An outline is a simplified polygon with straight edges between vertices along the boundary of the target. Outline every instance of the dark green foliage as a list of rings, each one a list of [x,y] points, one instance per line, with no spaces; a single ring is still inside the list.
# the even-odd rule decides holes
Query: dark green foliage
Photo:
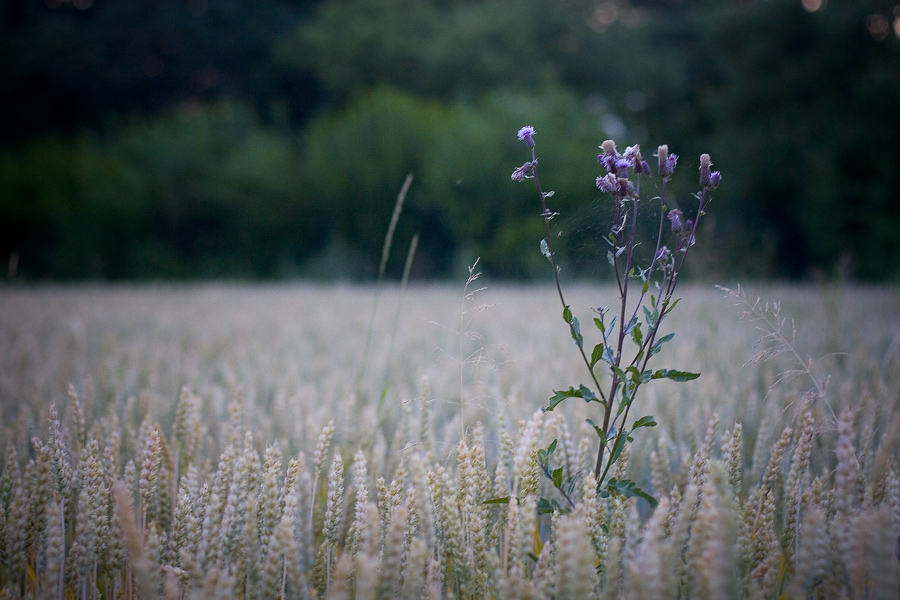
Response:
[[[304,176],[312,196],[330,200],[323,210],[333,215],[332,230],[375,259],[379,253],[396,194],[407,172],[417,174],[398,226],[397,240],[409,239],[414,231],[423,232],[416,263],[430,266],[430,275],[450,273],[456,247],[461,249],[460,263],[482,256],[480,267],[490,274],[511,277],[536,277],[545,272],[545,263],[535,246],[541,230],[526,190],[509,184],[508,165],[520,158],[514,134],[516,122],[528,117],[547,132],[546,145],[555,151],[547,162],[560,171],[559,205],[576,205],[592,196],[592,181],[583,174],[592,167],[590,152],[602,133],[572,95],[554,89],[535,95],[498,92],[473,105],[465,103],[441,104],[383,87],[353,100],[346,109],[313,121],[306,136]],[[393,269],[402,267],[403,244],[398,244]]]
[[[872,280],[897,278],[900,253],[899,161],[900,40],[889,30],[884,38],[871,35],[866,24],[876,14],[892,25],[893,4],[880,1],[830,2],[819,12],[806,13],[798,0],[703,1],[639,0],[616,2],[517,0],[298,0],[199,2],[176,0],[97,0],[81,11],[69,2],[12,2],[0,12],[0,224],[2,261],[17,251],[21,275],[53,278],[221,275],[268,277],[305,273],[372,275],[393,201],[408,171],[416,176],[398,231],[397,254],[416,231],[422,235],[414,276],[445,276],[480,255],[487,275],[514,278],[547,278],[534,240],[542,234],[523,192],[505,180],[513,153],[509,131],[526,123],[538,128],[557,192],[552,227],[562,278],[606,277],[606,249],[601,242],[611,220],[610,207],[593,188],[591,153],[606,136],[642,143],[671,139],[682,168],[696,169],[693,157],[706,150],[729,177],[723,207],[702,233],[715,249],[686,268],[685,276],[713,278],[852,276]],[[255,155],[237,167],[193,137],[191,125],[170,116],[223,102],[246,108],[244,139],[225,143],[234,156]],[[159,141],[136,151],[136,114]],[[670,189],[671,209],[691,203],[689,186],[678,182]],[[247,211],[247,187],[270,199]],[[647,202],[637,218],[653,223],[659,214]],[[388,272],[396,277],[403,259],[394,256]]]
[[[103,139],[87,133],[73,140],[42,139],[0,156],[0,210],[3,214],[3,252],[19,251],[19,270],[25,277],[168,277],[277,276],[297,265],[301,253],[324,243],[321,225],[309,195],[302,194],[298,171],[298,155],[289,138],[261,130],[246,111],[226,106],[217,109],[182,112],[147,122],[136,121],[123,126],[116,137]]]

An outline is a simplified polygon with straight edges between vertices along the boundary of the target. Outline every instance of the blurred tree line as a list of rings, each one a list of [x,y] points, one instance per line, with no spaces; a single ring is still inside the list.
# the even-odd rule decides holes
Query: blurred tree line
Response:
[[[680,155],[673,203],[690,211],[699,153],[709,152],[724,178],[703,231],[693,275],[707,278],[849,276],[870,280],[896,280],[900,272],[900,11],[896,0],[433,0],[44,0],[8,0],[0,14],[0,256],[24,279],[241,277],[370,277],[375,271],[396,195],[407,173],[416,175],[399,224],[388,270],[399,273],[412,234],[422,234],[414,269],[418,277],[458,276],[460,267],[480,256],[483,269],[497,278],[543,278],[550,274],[538,247],[543,228],[532,186],[510,183],[509,173],[527,157],[514,132],[524,124],[537,127],[543,184],[557,192],[551,201],[566,277],[604,274],[608,207],[593,185],[598,144],[610,136],[624,146],[639,142],[648,156],[662,142]],[[647,222],[659,217],[647,201]]]

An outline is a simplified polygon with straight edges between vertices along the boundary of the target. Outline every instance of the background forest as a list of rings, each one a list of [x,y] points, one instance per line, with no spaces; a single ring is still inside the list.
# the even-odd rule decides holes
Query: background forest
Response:
[[[421,236],[412,272],[417,279],[456,276],[479,255],[485,275],[506,279],[542,279],[550,275],[538,248],[543,226],[530,187],[510,184],[509,173],[526,159],[514,131],[533,124],[541,141],[542,184],[553,190],[564,276],[574,278],[604,273],[605,246],[597,241],[610,224],[606,206],[594,185],[596,148],[605,138],[643,146],[646,155],[663,142],[680,156],[679,169],[696,172],[700,152],[708,152],[726,177],[704,228],[704,261],[693,263],[691,277],[834,278],[895,282],[900,274],[900,5],[894,0],[334,0],[8,0],[0,13],[0,260],[8,262],[7,277],[19,280],[350,277],[373,277],[397,193],[408,172],[415,175],[399,224],[388,274],[397,276],[414,232]],[[695,180],[683,173],[673,198],[688,202]]]

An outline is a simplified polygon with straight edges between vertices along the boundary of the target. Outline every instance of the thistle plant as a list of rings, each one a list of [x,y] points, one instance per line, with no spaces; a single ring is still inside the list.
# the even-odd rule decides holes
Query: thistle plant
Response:
[[[550,222],[558,214],[550,209],[547,202],[554,192],[544,192],[539,179],[533,126],[519,129],[518,138],[531,151],[531,160],[514,170],[511,177],[515,181],[533,180],[539,197],[546,235],[539,247],[551,264],[563,315],[589,375],[589,384],[555,392],[544,411],[552,411],[566,399],[575,397],[601,406],[601,421],[589,420],[600,440],[593,474],[605,497],[612,491],[631,496],[640,496],[655,504],[655,500],[631,481],[607,476],[637,428],[656,426],[653,416],[644,416],[634,421],[628,430],[628,418],[639,389],[645,384],[658,378],[681,382],[696,379],[700,374],[673,369],[649,369],[650,359],[660,352],[662,345],[674,338],[674,333],[661,334],[661,324],[679,302],[674,295],[690,249],[695,243],[699,223],[721,178],[719,171],[712,171],[709,154],[700,156],[699,179],[700,189],[695,195],[697,207],[693,218],[687,218],[681,209],[667,207],[667,188],[678,158],[663,144],[657,150],[658,168],[655,176],[637,144],[619,153],[613,140],[603,141],[598,159],[602,174],[595,179],[597,188],[612,199],[615,219],[606,238],[608,262],[614,274],[620,303],[615,312],[608,306],[594,308],[593,322],[601,339],[589,352],[578,320],[566,300],[560,282],[557,256],[553,249]],[[659,205],[659,217],[655,246],[649,264],[641,265],[636,250],[640,244],[638,215],[642,189],[651,188]],[[549,461],[556,447],[556,440],[538,455],[542,468],[570,504],[577,474],[572,474],[564,481],[564,467],[553,469]],[[609,376],[604,385],[603,372]]]

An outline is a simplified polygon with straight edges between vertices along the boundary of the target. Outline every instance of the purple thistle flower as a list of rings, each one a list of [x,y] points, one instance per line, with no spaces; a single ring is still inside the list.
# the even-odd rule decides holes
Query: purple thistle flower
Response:
[[[530,126],[524,126],[518,131],[517,136],[520,141],[524,141],[529,149],[534,147],[535,143],[534,142],[533,137],[536,133],[534,127]]]
[[[677,235],[681,233],[683,229],[682,216],[682,212],[677,209],[673,209],[669,211],[668,217],[670,221],[671,225],[671,231]]]
[[[615,194],[618,190],[618,179],[614,173],[609,173],[606,175],[601,177],[597,177],[596,182],[597,187],[604,193]]]
[[[624,160],[628,163],[628,166],[634,168],[635,172],[641,173],[642,169],[642,157],[639,145],[627,147],[622,156]]]

